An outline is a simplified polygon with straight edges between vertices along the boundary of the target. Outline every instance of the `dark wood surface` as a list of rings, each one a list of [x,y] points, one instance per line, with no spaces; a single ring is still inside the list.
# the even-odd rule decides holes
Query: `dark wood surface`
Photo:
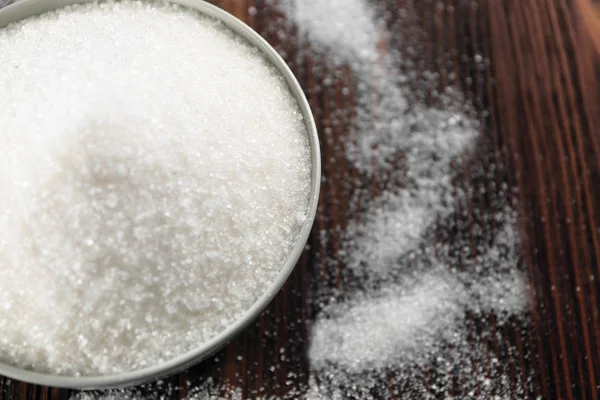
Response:
[[[440,85],[454,85],[471,101],[480,120],[484,149],[477,160],[485,170],[492,165],[504,165],[504,172],[480,184],[490,187],[505,183],[519,192],[515,205],[520,214],[520,224],[523,234],[523,254],[530,278],[532,309],[525,324],[518,322],[497,327],[516,351],[507,356],[505,370],[510,379],[502,398],[600,399],[600,106],[597,55],[593,42],[572,0],[374,0],[389,9],[389,36],[405,34],[405,43],[417,43],[417,67],[440,73]],[[298,47],[293,30],[279,22],[271,0],[219,0],[213,2],[248,23],[272,43],[286,49],[286,56],[306,91],[315,114],[322,141],[324,182],[315,229],[307,249],[289,282],[255,324],[214,358],[166,381],[175,385],[198,384],[209,378],[241,388],[246,396],[263,387],[268,394],[282,395],[307,382],[308,363],[306,357],[309,323],[316,310],[308,299],[309,290],[316,285],[337,285],[342,265],[328,265],[323,261],[339,247],[339,237],[334,233],[324,246],[317,233],[344,225],[353,216],[349,214],[348,199],[354,185],[361,185],[336,146],[345,139],[344,128],[352,123],[332,111],[349,106],[340,93],[345,81],[351,86],[350,70],[339,68],[340,84],[318,90],[320,73],[314,66],[327,69],[325,61]],[[72,392],[0,379],[0,399],[68,399]],[[467,397],[459,383],[454,389],[455,399]],[[396,21],[399,9],[410,10],[401,22]],[[282,43],[278,30],[285,30],[289,38]],[[485,58],[483,65],[474,61],[476,54]],[[187,390],[172,394],[183,399]],[[256,15],[249,14],[249,7],[256,7]],[[475,184],[466,177],[465,185]],[[496,330],[493,319],[487,323]]]

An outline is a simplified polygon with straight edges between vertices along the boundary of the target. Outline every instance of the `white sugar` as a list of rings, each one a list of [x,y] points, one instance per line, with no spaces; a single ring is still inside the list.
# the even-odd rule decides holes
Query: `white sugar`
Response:
[[[83,392],[77,395],[72,397],[71,400],[144,400],[144,398],[140,396],[130,392],[126,390],[118,391],[109,392],[104,394],[88,393]]]
[[[338,62],[345,62],[359,60],[370,62],[377,58],[376,47],[379,40],[379,32],[381,27],[375,18],[373,10],[365,0],[310,0],[294,1],[286,0],[281,2],[281,6],[284,12],[301,28],[302,34],[307,36],[311,44],[327,49],[334,60]]]
[[[464,291],[460,290],[460,283],[451,277],[446,277],[439,273],[421,276],[418,280],[410,279],[401,286],[388,288],[373,296],[358,296],[355,300],[333,307],[333,317],[319,319],[314,326],[309,355],[313,368],[322,368],[333,362],[342,365],[345,369],[357,371],[382,368],[398,360],[412,359],[426,348],[431,349],[433,340],[437,340],[464,315]]]
[[[256,51],[217,22],[173,6],[124,1],[72,7],[19,23],[0,31],[0,116],[2,156],[0,163],[0,299],[0,359],[14,365],[52,373],[92,375],[114,373],[154,365],[192,349],[227,327],[255,302],[279,272],[297,236],[307,209],[311,170],[308,141],[303,118],[282,77]]]
[[[378,137],[366,129],[363,136],[376,139],[397,152],[404,152],[406,156],[406,185],[401,189],[385,193],[373,203],[359,223],[350,225],[345,235],[344,246],[346,264],[356,275],[381,279],[398,272],[398,260],[418,250],[420,244],[430,232],[434,223],[452,212],[452,181],[451,162],[472,148],[477,133],[470,122],[463,116],[455,112],[419,108],[404,117],[406,121],[397,132],[393,129],[394,121],[383,117],[380,121],[389,128],[389,137]]]
[[[363,282],[368,290],[359,292],[344,302],[332,304],[323,311],[313,326],[310,353],[311,366],[319,370],[329,367],[332,363],[348,371],[359,372],[367,370],[379,370],[408,363],[426,363],[429,357],[445,347],[462,341],[466,331],[464,325],[467,312],[481,316],[495,313],[500,324],[507,317],[521,314],[528,306],[526,278],[518,269],[518,260],[510,255],[500,255],[497,248],[505,247],[514,254],[517,243],[509,241],[508,237],[516,239],[512,225],[508,224],[496,238],[493,246],[472,268],[459,272],[452,268],[448,261],[435,256],[433,251],[421,253],[413,258],[401,258],[392,242],[385,244],[379,241],[370,253],[378,252],[379,256],[373,265],[374,271],[365,272],[378,274],[383,259],[388,270],[396,273],[395,278],[390,280],[390,275],[379,281],[380,289]],[[372,264],[363,264],[363,268],[370,269]],[[356,241],[368,249],[370,245]],[[416,253],[418,249],[409,249]]]
[[[474,345],[469,338],[468,317],[485,318],[493,313],[498,323],[523,314],[528,306],[528,289],[519,256],[519,236],[514,214],[509,208],[493,211],[480,222],[474,223],[473,230],[489,232],[491,222],[502,229],[490,237],[475,238],[486,244],[475,248],[480,256],[456,256],[474,248],[459,234],[449,233],[443,244],[438,243],[437,233],[449,220],[464,219],[460,208],[473,193],[455,186],[454,176],[461,159],[469,158],[479,136],[478,125],[461,111],[462,101],[459,96],[438,96],[442,108],[430,108],[412,100],[421,96],[407,90],[399,54],[386,45],[386,38],[378,32],[383,23],[363,0],[349,0],[335,10],[330,10],[330,3],[306,0],[284,1],[286,14],[297,26],[300,37],[308,39],[312,47],[332,60],[334,67],[342,63],[350,65],[354,87],[353,134],[347,135],[347,156],[359,172],[383,182],[395,181],[399,184],[386,185],[383,191],[349,227],[342,236],[341,250],[333,264],[344,266],[352,275],[346,291],[321,290],[320,297],[332,302],[317,317],[312,325],[309,357],[312,378],[307,398],[369,398],[383,375],[386,385],[397,378],[403,390],[395,395],[419,398],[442,398],[454,373],[465,374],[464,389],[479,388],[476,398],[505,393],[506,378],[501,372],[473,370],[472,360],[481,364],[491,351],[481,348],[474,353],[466,350]],[[434,363],[438,378],[429,382],[431,393],[422,386],[422,377],[414,381],[413,374]],[[491,194],[498,203],[507,203],[508,193],[501,190]],[[360,18],[352,13],[366,9]]]

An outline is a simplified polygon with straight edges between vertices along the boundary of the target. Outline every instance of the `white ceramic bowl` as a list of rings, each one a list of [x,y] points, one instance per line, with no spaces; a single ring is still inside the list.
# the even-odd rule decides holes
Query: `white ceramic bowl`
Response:
[[[41,385],[77,389],[92,389],[124,387],[139,384],[177,373],[209,357],[223,347],[252,322],[277,294],[293,270],[302,252],[310,233],[316,212],[319,194],[321,174],[320,152],[317,131],[310,107],[298,82],[285,62],[271,46],[257,33],[241,21],[230,14],[202,0],[171,0],[171,2],[197,11],[204,15],[220,20],[231,30],[259,49],[284,77],[303,114],[310,142],[312,163],[311,184],[308,217],[289,256],[283,265],[279,274],[267,290],[241,318],[211,340],[188,352],[161,364],[138,370],[115,375],[83,377],[60,376],[35,372],[0,363],[0,374],[18,380]],[[70,5],[89,2],[91,0],[22,0],[0,10],[0,29],[14,22]]]

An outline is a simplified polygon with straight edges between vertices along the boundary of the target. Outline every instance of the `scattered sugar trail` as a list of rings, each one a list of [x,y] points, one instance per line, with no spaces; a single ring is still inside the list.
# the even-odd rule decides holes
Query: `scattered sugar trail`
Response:
[[[101,391],[81,392],[71,396],[70,400],[168,400],[175,397],[180,398],[179,392],[180,388],[160,383],[158,384],[151,384],[146,387],[110,390],[106,391]],[[238,388],[222,385],[218,385],[211,379],[209,379],[193,388],[188,388],[188,393],[184,400],[243,400],[242,391]],[[285,400],[283,399],[265,399],[263,400]]]
[[[16,24],[0,31],[0,145],[4,151],[0,166],[0,360],[37,371],[74,375],[111,374],[157,364],[193,349],[237,320],[260,296],[279,272],[306,214],[310,181],[309,143],[301,114],[282,77],[252,48],[215,21],[169,5],[124,1],[70,7]]]
[[[519,315],[529,308],[529,286],[526,274],[520,266],[521,262],[519,252],[521,241],[520,236],[515,225],[517,222],[510,211],[505,211],[505,225],[497,234],[492,246],[482,255],[469,262],[467,266],[469,274],[463,281],[467,283],[471,298],[470,304],[477,305],[477,310],[471,306],[471,310],[483,314],[496,313],[498,317],[497,322],[502,324],[507,316]]]
[[[486,252],[458,272],[455,258],[437,252],[431,234],[437,223],[456,212],[452,163],[473,149],[478,135],[477,126],[460,112],[419,107],[406,101],[412,97],[401,88],[402,73],[393,66],[397,61],[392,53],[379,54],[373,28],[381,25],[373,12],[364,14],[373,20],[341,19],[319,3],[297,0],[288,15],[317,50],[334,52],[334,62],[344,61],[351,66],[357,89],[356,146],[349,148],[348,157],[361,172],[386,175],[394,171],[394,159],[401,155],[405,158],[406,174],[401,187],[385,192],[373,202],[359,223],[351,225],[344,236],[340,258],[352,272],[360,291],[356,295],[345,293],[339,303],[333,303],[322,312],[313,325],[309,358],[314,376],[327,375],[338,368],[345,372],[336,375],[334,386],[355,381],[354,388],[366,382],[344,373],[398,368],[409,363],[422,363],[442,355],[444,347],[465,344],[467,310],[479,315],[495,313],[504,317],[522,314],[527,307],[527,286],[518,261],[518,238],[510,209],[499,218],[504,227]],[[327,42],[341,30],[349,32],[346,41]],[[356,10],[366,6],[361,0],[350,0],[344,6]],[[356,43],[371,46],[358,52],[352,45]],[[454,237],[452,247],[469,246]],[[459,360],[464,361],[468,354],[459,354]],[[318,17],[318,23],[307,23]],[[480,374],[469,379],[480,379]]]
[[[82,393],[74,396],[70,400],[148,400],[132,392],[132,393],[125,391],[117,391],[103,394],[89,393]]]
[[[312,367],[318,370],[326,367],[331,363],[336,363],[351,371],[359,372],[363,370],[384,368],[390,365],[408,360],[414,360],[415,354],[429,351],[437,343],[442,340],[442,336],[454,328],[456,321],[464,316],[464,304],[467,300],[465,291],[461,289],[461,283],[451,276],[444,276],[438,272],[415,279],[409,279],[400,286],[389,287],[378,293],[372,293],[332,307],[333,317],[328,318],[320,317],[313,326],[309,356]]]
[[[357,93],[354,123],[358,132],[355,143],[348,143],[347,154],[357,168],[364,171],[373,172],[373,160],[377,166],[386,166],[400,150],[397,146],[403,140],[396,134],[399,130],[409,129],[404,116],[408,109],[408,102],[397,85],[399,76],[393,69],[394,54],[379,52],[377,46],[382,40],[381,34],[384,23],[376,16],[376,12],[367,0],[334,0],[330,1],[310,0],[284,0],[279,3],[283,13],[299,27],[301,40],[308,39],[309,44],[319,52],[327,54],[328,60],[336,64],[349,64],[357,78],[356,88]],[[377,147],[377,156],[372,152]]]
[[[451,162],[462,154],[471,150],[477,133],[470,121],[459,113],[432,109],[420,109],[405,117],[408,122],[395,134],[393,149],[406,155],[406,187],[394,192],[386,192],[374,202],[358,224],[352,224],[347,230],[343,244],[343,258],[347,266],[358,276],[364,278],[386,279],[398,272],[397,261],[415,251],[420,243],[427,239],[427,235],[433,224],[453,212],[452,183]]]
[[[407,78],[394,67],[399,57],[393,49],[379,50],[377,45],[386,41],[381,33],[384,24],[372,6],[364,0],[332,1],[304,0],[284,0],[280,2],[282,11],[299,27],[301,40],[306,37],[316,50],[327,54],[330,61],[350,65],[357,81],[356,86],[357,94],[354,123],[357,130],[356,141],[348,146],[348,156],[359,170],[373,172],[373,160],[377,167],[390,167],[394,156],[409,148],[413,149],[412,158],[430,157],[432,152],[449,157],[457,156],[465,152],[463,146],[471,144],[475,132],[463,125],[472,123],[460,113],[421,107],[411,108],[405,92],[399,87]],[[426,149],[425,153],[417,154],[418,149]],[[452,135],[461,135],[463,140],[458,140]],[[441,165],[444,160],[438,160]]]
[[[409,362],[426,362],[428,357],[453,340],[458,335],[463,335],[466,312],[470,311],[476,315],[496,314],[498,323],[503,323],[507,317],[521,314],[528,306],[528,289],[525,278],[519,269],[516,251],[519,241],[512,224],[507,223],[497,236],[492,247],[464,272],[452,271],[449,265],[443,265],[431,252],[421,256],[416,262],[427,262],[419,267],[412,258],[410,266],[401,265],[404,260],[386,257],[392,265],[387,268],[400,270],[400,282],[384,285],[382,289],[369,288],[341,304],[335,303],[325,309],[313,326],[309,356],[313,368],[319,369],[326,368],[333,363],[355,372],[372,369],[380,369]],[[396,254],[394,243],[385,248],[378,243],[379,252]]]

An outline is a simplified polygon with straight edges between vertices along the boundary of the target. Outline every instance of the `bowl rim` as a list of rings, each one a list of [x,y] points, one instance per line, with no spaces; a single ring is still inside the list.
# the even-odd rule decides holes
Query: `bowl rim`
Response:
[[[303,115],[309,140],[311,157],[311,185],[307,216],[294,245],[280,272],[268,288],[238,320],[213,338],[197,347],[164,363],[124,373],[102,376],[85,376],[81,377],[53,375],[22,369],[0,362],[0,375],[38,385],[75,389],[101,389],[120,388],[145,383],[175,374],[209,357],[221,349],[248,326],[272,300],[284,285],[298,261],[310,234],[316,213],[319,197],[321,178],[321,159],[318,135],[314,118],[308,101],[299,83],[286,63],[273,47],[255,31],[243,22],[229,13],[203,0],[168,0],[167,2],[197,11],[202,15],[219,20],[228,28],[258,49],[283,76]],[[97,0],[21,0],[0,9],[0,30],[12,23],[71,5],[93,3]]]

